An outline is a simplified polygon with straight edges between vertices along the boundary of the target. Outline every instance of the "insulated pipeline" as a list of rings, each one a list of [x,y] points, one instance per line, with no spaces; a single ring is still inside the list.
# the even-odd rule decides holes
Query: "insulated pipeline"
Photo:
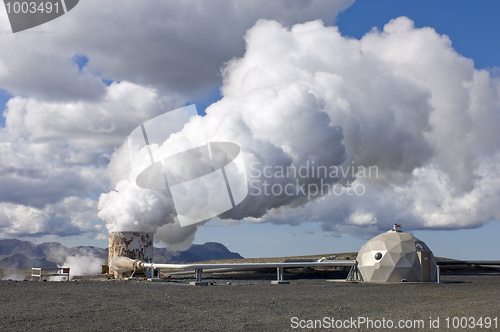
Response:
[[[137,267],[142,268],[167,269],[204,269],[227,268],[235,269],[241,268],[245,269],[250,268],[282,268],[305,267],[351,267],[356,265],[356,260],[336,260],[334,261],[308,262],[260,263],[238,263],[216,264],[163,264],[139,262]]]

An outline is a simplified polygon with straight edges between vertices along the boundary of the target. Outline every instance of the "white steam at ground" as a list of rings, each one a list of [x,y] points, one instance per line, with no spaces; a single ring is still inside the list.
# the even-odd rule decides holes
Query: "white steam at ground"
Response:
[[[70,267],[70,280],[74,276],[91,275],[100,274],[102,271],[103,260],[97,257],[90,255],[76,255],[72,256],[67,256],[64,262],[60,267]]]
[[[70,268],[70,280],[74,276],[91,275],[100,274],[102,271],[102,265],[106,263],[101,258],[97,257],[95,253],[90,250],[82,248],[72,248],[72,252],[68,253],[67,249],[59,247],[55,247],[48,251],[46,258],[50,261],[57,263],[58,267]],[[62,280],[65,278],[59,277],[50,277],[49,280]]]
[[[4,275],[0,277],[0,280],[7,280],[20,281],[28,279],[26,277],[26,276],[18,272],[12,271],[14,272],[9,271]]]
[[[240,205],[221,216],[222,220],[243,219],[248,221],[296,224],[307,221],[321,222],[323,230],[335,237],[345,232],[357,235],[372,234],[389,228],[392,223],[403,223],[406,230],[429,228],[474,228],[492,220],[500,220],[499,196],[500,192],[500,130],[500,81],[486,70],[475,70],[473,61],[462,56],[454,50],[448,37],[437,33],[431,28],[416,29],[409,18],[401,17],[388,23],[382,31],[372,30],[359,40],[342,37],[336,27],[325,27],[321,21],[314,21],[287,28],[274,21],[262,20],[246,32],[246,55],[228,62],[223,69],[223,99],[207,108],[202,124],[209,141],[225,141],[237,143],[241,148],[247,164],[247,175],[251,185],[250,194]],[[193,240],[196,229],[175,227],[172,210],[162,193],[143,189],[122,179],[111,193],[101,195],[99,216],[107,221],[109,230],[161,230],[158,234],[167,243],[186,244]],[[287,177],[277,173],[281,169],[305,167],[310,170],[320,166],[344,168],[375,167],[378,173],[370,177],[339,174],[322,179],[328,184],[342,184],[346,189],[362,185],[363,194],[319,195],[306,188],[323,184],[318,177]],[[305,186],[307,195],[263,194],[265,180],[269,188],[298,188]],[[123,151],[119,149],[111,166],[126,163]]]

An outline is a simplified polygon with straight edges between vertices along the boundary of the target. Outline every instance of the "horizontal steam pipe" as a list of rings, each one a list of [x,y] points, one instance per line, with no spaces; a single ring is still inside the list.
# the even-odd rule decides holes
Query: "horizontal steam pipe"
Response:
[[[236,270],[244,270],[266,268],[283,268],[306,267],[352,267],[356,265],[356,260],[326,260],[310,262],[287,262],[265,263],[226,263],[204,264],[166,264],[148,263],[137,260],[133,260],[125,257],[118,257],[112,261],[110,267],[118,273],[124,273],[146,268],[161,269],[177,269],[182,270],[191,269],[195,270],[218,269],[223,269],[227,271]]]
[[[201,264],[163,264],[139,262],[137,267],[142,268],[167,269],[210,269],[225,268],[237,270],[237,269],[262,268],[282,268],[305,267],[351,267],[356,265],[356,260],[336,260],[334,261],[308,262],[260,263],[231,263]]]
[[[489,261],[471,260],[467,261],[461,260],[453,260],[447,261],[449,260],[445,261],[437,261],[436,264],[441,266],[448,265],[470,265],[489,266],[500,265],[500,261]]]

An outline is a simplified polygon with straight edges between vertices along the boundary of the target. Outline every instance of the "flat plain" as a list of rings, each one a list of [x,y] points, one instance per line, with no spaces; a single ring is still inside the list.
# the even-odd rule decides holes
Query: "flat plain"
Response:
[[[295,325],[307,326],[308,320],[347,320],[362,317],[373,320],[392,320],[396,325],[400,320],[407,321],[423,320],[426,326],[408,330],[437,331],[446,330],[446,318],[463,317],[474,318],[477,322],[480,317],[500,320],[500,273],[443,275],[441,283],[392,283],[384,284],[329,281],[332,275],[313,273],[285,274],[291,283],[282,285],[271,285],[274,274],[241,273],[208,275],[203,280],[209,282],[209,286],[190,286],[191,277],[176,277],[164,282],[132,281],[89,281],[83,280],[64,282],[40,281],[0,281],[0,317],[2,331],[54,331],[58,330],[81,331],[279,331],[312,330]],[[391,330],[357,325],[335,330],[352,331],[382,331]],[[448,330],[500,331],[493,322],[490,328],[475,326]],[[429,321],[439,318],[439,328],[429,329]],[[323,330],[330,330],[322,325]]]

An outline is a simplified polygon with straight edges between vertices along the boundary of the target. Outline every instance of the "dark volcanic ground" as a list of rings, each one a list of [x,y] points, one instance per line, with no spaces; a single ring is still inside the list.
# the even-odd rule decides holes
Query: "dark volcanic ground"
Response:
[[[442,284],[428,283],[424,284],[408,283],[386,284],[331,282],[324,279],[306,279],[296,278],[286,285],[271,285],[269,280],[243,278],[221,279],[208,276],[206,280],[215,285],[202,287],[188,286],[190,279],[180,278],[168,282],[126,281],[78,281],[62,282],[0,281],[0,307],[1,331],[136,331],[290,331],[292,316],[303,320],[330,317],[345,319],[367,317],[373,320],[379,319],[406,320],[423,319],[426,325],[423,331],[428,331],[429,317],[440,318],[440,328],[433,331],[446,330],[446,317],[497,317],[500,325],[500,274],[491,273],[483,275],[444,275]],[[384,329],[369,329],[357,327],[342,331],[388,330]],[[476,328],[465,330],[500,331],[500,327],[487,329]]]

